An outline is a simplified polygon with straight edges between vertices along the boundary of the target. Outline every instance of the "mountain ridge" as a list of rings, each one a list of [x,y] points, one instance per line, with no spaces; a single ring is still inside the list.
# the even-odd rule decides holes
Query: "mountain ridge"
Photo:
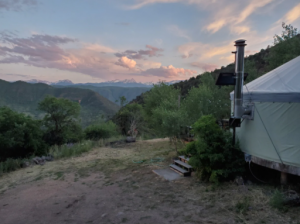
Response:
[[[110,101],[96,92],[88,89],[84,89],[73,87],[68,87],[56,88],[52,86],[42,83],[30,84],[23,81],[19,81],[11,83],[0,79],[0,106],[6,106],[18,112],[24,113],[31,116],[39,119],[43,117],[43,113],[37,110],[38,104],[46,95],[50,95],[59,98],[65,98],[70,100],[74,102],[78,102],[81,106],[81,113],[82,125],[86,126],[98,119],[102,114],[108,117],[112,116],[118,111],[120,107],[116,104]]]

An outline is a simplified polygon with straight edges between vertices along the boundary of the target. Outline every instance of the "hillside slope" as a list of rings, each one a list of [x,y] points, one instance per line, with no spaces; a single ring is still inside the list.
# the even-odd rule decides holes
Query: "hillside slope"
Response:
[[[0,80],[0,106],[7,106],[12,109],[16,111],[24,113],[32,116],[36,118],[43,118],[43,113],[37,109],[38,103],[43,100],[46,95],[51,95],[56,97],[65,98],[80,103],[81,107],[81,116],[83,127],[89,124],[103,114],[103,115],[111,117],[119,110],[119,106],[100,95],[92,90],[76,88],[57,88],[50,86],[46,84],[39,83],[35,84],[30,84],[22,81],[18,81],[13,83],[7,82],[3,80]]]
[[[124,96],[127,100],[129,102],[136,98],[138,96],[145,92],[149,91],[152,87],[128,87],[108,86],[104,86],[100,87],[88,85],[82,85],[78,84],[80,85],[75,85],[71,87],[74,88],[89,89],[98,93],[102,96],[113,102],[115,102],[122,96]]]

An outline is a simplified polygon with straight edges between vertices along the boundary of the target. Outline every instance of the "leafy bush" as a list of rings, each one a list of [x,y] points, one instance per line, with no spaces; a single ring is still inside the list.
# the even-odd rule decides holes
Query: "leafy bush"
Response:
[[[111,121],[107,121],[109,122],[91,125],[86,128],[84,132],[85,134],[85,138],[88,139],[93,140],[106,139],[111,137],[117,135],[117,126]]]
[[[232,146],[232,135],[230,132],[221,130],[217,124],[215,118],[211,115],[203,116],[193,125],[194,129],[194,133],[196,136],[196,141],[188,144],[186,148],[187,154],[191,154],[192,156],[189,162],[192,166],[196,169],[199,176],[202,180],[207,180],[211,182],[217,183],[220,181],[228,179],[233,178],[237,175],[241,175],[244,171],[244,165],[245,165],[243,153],[239,148],[238,144]]]
[[[7,173],[13,171],[14,171],[21,168],[22,166],[23,161],[26,161],[23,159],[12,159],[10,158],[4,161],[5,162],[0,162],[0,174]]]
[[[23,114],[17,113],[6,107],[2,107],[0,110],[0,140],[1,144],[0,151],[0,161],[4,161],[9,158],[22,158],[27,157],[34,154],[37,155],[41,155],[45,153],[47,147],[45,143],[42,138],[43,134],[40,128],[40,121],[34,120],[30,117]]]

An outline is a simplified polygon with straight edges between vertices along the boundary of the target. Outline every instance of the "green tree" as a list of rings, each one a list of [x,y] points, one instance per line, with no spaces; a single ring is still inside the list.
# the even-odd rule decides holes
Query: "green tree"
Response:
[[[40,102],[38,106],[38,109],[45,112],[46,114],[43,120],[43,123],[46,129],[46,133],[45,138],[48,143],[52,145],[56,144],[59,145],[63,144],[69,141],[77,141],[81,138],[82,132],[81,126],[80,126],[78,117],[80,113],[80,106],[77,102],[73,102],[67,99],[60,98],[56,98],[52,96],[46,96],[45,99]]]
[[[120,110],[115,117],[114,120],[121,130],[124,135],[130,134],[131,136],[135,137],[137,133],[136,130],[140,133],[148,133],[149,131],[149,127],[148,129],[145,120],[145,114],[142,105],[135,103],[131,103],[133,104],[128,104],[124,107],[120,109]]]
[[[186,111],[180,104],[181,97],[180,96],[180,89],[176,89],[172,86],[167,85],[163,82],[155,85],[145,97],[144,101],[145,101],[144,107],[146,115],[147,120],[152,128],[155,130],[158,135],[164,137],[168,137],[174,140],[176,149],[177,149],[176,143],[179,137],[181,131],[184,126],[186,126],[186,121],[187,115]]]
[[[121,96],[120,98],[119,96],[119,101],[116,102],[120,102],[120,106],[123,107],[127,102],[127,100],[125,96]]]
[[[277,35],[277,34],[273,37],[274,39],[274,45],[276,45],[290,39],[294,37],[298,34],[297,29],[298,28],[294,28],[291,24],[287,25],[283,22],[282,25],[283,30],[281,36]]]
[[[20,113],[15,112],[5,106],[0,109],[0,140],[1,144],[0,151],[0,161],[4,161],[8,158],[23,158],[34,154],[37,155],[41,155],[46,153],[47,146],[42,138],[43,134],[40,128],[41,124],[40,120],[35,120],[30,117]]]
[[[229,87],[222,86],[222,89],[215,85],[215,81],[211,74],[207,72],[201,75],[201,79],[202,83],[200,84],[198,88],[192,87],[182,104],[183,108],[186,110],[187,116],[187,122],[186,120],[187,125],[191,125],[197,121],[201,116],[211,114],[217,119],[221,119],[230,116],[230,103],[229,94],[232,89]]]
[[[279,35],[275,35],[274,38],[274,45],[270,50],[267,60],[269,64],[269,70],[272,70],[291,60],[300,55],[300,37],[297,33],[297,29],[290,25],[285,25],[284,23],[282,24],[283,30],[281,37]]]

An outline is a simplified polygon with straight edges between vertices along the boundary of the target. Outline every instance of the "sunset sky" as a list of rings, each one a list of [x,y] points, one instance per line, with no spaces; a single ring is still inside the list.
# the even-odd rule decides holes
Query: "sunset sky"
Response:
[[[238,39],[247,39],[246,55],[253,54],[272,44],[274,34],[281,34],[281,23],[284,22],[300,29],[300,0],[245,0],[241,1],[225,0],[88,0],[0,0],[0,79],[11,81],[36,79],[50,81],[69,79],[75,83],[94,82],[100,82],[118,79],[134,79],[140,82],[155,82],[159,80],[169,81],[186,79],[233,62],[231,51],[235,50],[233,42]]]

